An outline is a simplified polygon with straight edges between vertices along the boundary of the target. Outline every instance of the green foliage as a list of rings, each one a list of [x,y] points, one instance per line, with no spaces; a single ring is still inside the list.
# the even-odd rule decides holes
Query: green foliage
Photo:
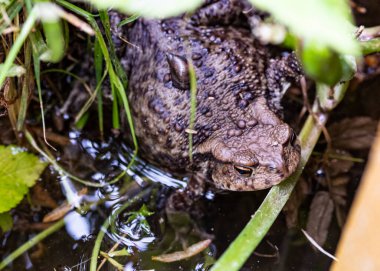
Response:
[[[26,152],[21,148],[13,146],[0,146],[0,213],[8,211],[19,203],[27,192],[29,187],[33,186],[46,166],[46,163],[41,162],[37,156]]]
[[[6,231],[12,230],[11,229],[13,225],[13,221],[12,217],[9,212],[4,212],[6,213],[0,213],[0,228],[2,231],[3,232],[8,232]]]
[[[318,81],[328,85],[332,86],[339,82],[341,79],[343,71],[343,64],[340,57],[336,52],[331,50],[325,46],[320,46],[315,43],[306,43],[303,47],[300,54],[305,72],[311,77]]]
[[[348,54],[359,55],[359,50],[358,45],[354,38],[353,34],[352,19],[347,1],[343,0],[310,0],[306,1],[302,0],[249,0],[252,4],[261,9],[270,12],[276,20],[285,25],[295,34],[304,40],[313,43],[331,48],[341,54]]]
[[[117,27],[121,27],[132,22],[136,20],[141,16],[137,14],[133,14],[135,15],[132,15],[128,17],[127,18],[122,20],[117,26]]]
[[[130,222],[138,221],[142,229],[146,232],[150,232],[150,227],[146,219],[148,217],[154,214],[154,212],[150,212],[144,203],[141,208],[137,211],[134,211],[128,212],[128,215],[130,215],[127,221],[127,223],[132,223]]]
[[[121,0],[110,0],[106,1],[102,0],[87,0],[96,6],[101,9],[115,8],[123,12],[130,14],[140,14],[145,17],[154,18],[162,18],[166,17],[175,16],[185,12],[189,12],[194,10],[204,2],[201,0],[190,0],[186,1],[176,0],[127,0],[129,1]]]
[[[115,257],[126,256],[130,256],[130,254],[125,247],[120,250],[115,251],[107,253],[110,257]]]

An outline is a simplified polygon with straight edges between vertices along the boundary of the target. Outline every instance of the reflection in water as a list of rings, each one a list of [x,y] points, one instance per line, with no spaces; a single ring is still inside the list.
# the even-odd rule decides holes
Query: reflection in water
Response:
[[[90,236],[90,223],[87,216],[83,216],[75,211],[72,211],[66,215],[64,219],[65,221],[66,232],[75,240],[85,239],[89,234]]]
[[[155,240],[155,235],[151,230],[145,217],[134,212],[125,211],[118,214],[118,210],[128,199],[132,197],[149,183],[159,183],[166,187],[177,188],[186,186],[186,178],[180,180],[137,158],[131,167],[129,164],[132,158],[131,153],[131,149],[124,144],[116,142],[110,141],[106,143],[99,143],[86,139],[81,138],[80,133],[70,133],[71,143],[71,148],[75,147],[74,153],[80,156],[76,159],[78,162],[74,164],[74,168],[78,168],[79,172],[70,172],[73,174],[81,174],[81,176],[87,176],[86,180],[98,183],[105,183],[109,182],[122,171],[126,171],[126,177],[124,177],[124,187],[122,188],[123,181],[113,184],[107,185],[95,191],[90,192],[83,196],[78,195],[77,183],[73,182],[66,176],[61,178],[61,186],[70,203],[79,208],[82,201],[89,202],[103,201],[98,207],[102,206],[108,209],[108,213],[114,218],[110,220],[110,226],[107,230],[105,236],[112,240],[113,243],[119,243],[120,247],[125,246],[130,253],[147,250],[149,245]],[[67,232],[75,241],[84,237],[91,234],[91,227],[87,216],[82,216],[76,212],[72,212],[65,217]],[[128,264],[126,268],[128,271],[128,266],[133,270],[132,264]],[[126,183],[128,187],[127,192],[124,192]],[[71,159],[74,155],[69,155]]]

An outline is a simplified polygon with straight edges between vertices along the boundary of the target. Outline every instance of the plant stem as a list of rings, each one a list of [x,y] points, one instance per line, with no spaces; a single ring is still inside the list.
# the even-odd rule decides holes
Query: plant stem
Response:
[[[18,248],[4,259],[0,264],[0,270],[4,269],[7,265],[13,261],[18,257],[38,243],[47,237],[51,234],[57,231],[64,226],[65,223],[63,218],[57,222],[28,241]]]
[[[376,53],[380,52],[380,38],[375,38],[367,41],[363,41],[359,43],[362,51],[363,55],[367,55],[369,54]]]
[[[90,267],[90,271],[96,271],[97,269],[97,261],[100,249],[100,247],[106,232],[109,227],[115,220],[118,216],[118,215],[137,201],[141,199],[143,197],[150,193],[151,189],[145,189],[138,194],[134,197],[126,202],[126,203],[119,208],[106,219],[102,225],[100,230],[97,236],[93,249],[91,257]]]

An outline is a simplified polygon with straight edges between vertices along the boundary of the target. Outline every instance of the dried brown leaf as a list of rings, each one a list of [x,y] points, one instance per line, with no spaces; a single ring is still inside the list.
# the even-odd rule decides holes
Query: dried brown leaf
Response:
[[[302,177],[297,184],[291,196],[284,207],[283,210],[286,216],[286,223],[288,228],[293,228],[297,226],[298,222],[298,210],[305,198],[308,193],[309,189],[308,183],[307,183]]]
[[[334,207],[333,201],[332,201],[328,192],[323,191],[319,191],[315,195],[311,204],[307,224],[306,230],[311,237],[322,247],[325,242],[327,237],[328,231],[329,226],[332,218]]]
[[[152,260],[163,262],[173,262],[178,261],[189,258],[199,253],[205,249],[210,245],[211,241],[211,239],[207,239],[192,245],[183,251],[178,251],[173,253],[160,255],[158,256],[152,256]]]
[[[353,150],[361,150],[370,148],[375,136],[377,124],[377,122],[369,117],[356,117],[354,118],[348,118],[344,119],[340,122],[334,123],[327,128],[329,132],[331,137],[333,147],[338,149]]]

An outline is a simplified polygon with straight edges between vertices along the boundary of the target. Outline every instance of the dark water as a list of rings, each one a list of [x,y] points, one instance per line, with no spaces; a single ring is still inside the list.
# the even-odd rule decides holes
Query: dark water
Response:
[[[58,160],[63,167],[73,175],[98,183],[105,183],[113,179],[122,171],[128,172],[122,179],[111,185],[107,185],[99,189],[91,189],[84,195],[77,194],[84,186],[64,175],[59,175],[52,167],[41,184],[54,182],[57,188],[68,198],[77,207],[76,211],[71,211],[65,218],[65,228],[43,241],[42,252],[37,258],[35,248],[27,252],[13,263],[8,270],[89,270],[89,262],[96,237],[102,224],[106,221],[110,222],[100,249],[106,252],[118,242],[117,250],[125,248],[131,256],[114,258],[124,266],[124,270],[206,270],[222,253],[243,228],[264,198],[267,191],[216,193],[211,189],[207,192],[206,197],[197,204],[202,214],[194,220],[189,220],[180,227],[171,225],[165,213],[165,202],[171,191],[186,186],[186,178],[178,179],[138,159],[132,167],[128,168],[131,150],[119,141],[111,138],[105,144],[73,131],[70,134],[70,144],[64,148]],[[288,231],[283,214],[277,220],[257,250],[258,255],[252,255],[242,270],[327,270],[330,264],[330,259],[313,250],[297,228]],[[151,256],[181,250],[184,245],[190,245],[205,238],[205,236],[213,237],[213,241],[209,248],[190,259],[174,263],[160,263],[151,260]],[[7,234],[2,238],[0,254],[4,256],[34,236],[36,232],[29,230],[18,230]],[[48,210],[32,211],[33,215],[27,217],[24,213],[32,210],[27,204],[23,204],[13,212],[15,218],[24,216],[31,224],[39,221]],[[334,251],[340,233],[336,223],[333,223],[326,248],[330,252]],[[132,198],[142,193],[146,193],[124,211],[117,214],[119,209]],[[144,205],[154,214],[147,217],[133,215]],[[111,264],[107,263],[100,270],[116,270]],[[88,210],[84,207],[91,203],[96,203]],[[300,222],[307,218],[301,214]]]

